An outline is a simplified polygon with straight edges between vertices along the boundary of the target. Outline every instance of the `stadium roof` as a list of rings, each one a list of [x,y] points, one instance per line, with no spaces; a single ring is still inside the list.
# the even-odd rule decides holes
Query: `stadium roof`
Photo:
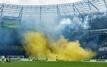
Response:
[[[22,5],[44,5],[55,4],[59,4],[68,3],[72,3],[77,2],[82,0],[0,0],[0,3],[15,4]]]
[[[34,13],[36,13],[36,15],[46,13],[51,13],[61,15],[71,15],[85,13],[87,13],[94,12],[92,13],[97,12],[103,12],[107,11],[107,0],[83,0],[78,2],[72,3],[60,4],[54,5],[56,4],[52,5],[53,4],[49,5],[44,5],[46,6],[42,5],[35,5],[37,6],[31,5],[22,5],[14,4],[16,5],[11,4],[7,4],[3,3],[0,4],[0,14],[7,16],[8,15],[13,15],[11,16],[16,15],[20,15],[21,12],[26,15],[30,15]]]

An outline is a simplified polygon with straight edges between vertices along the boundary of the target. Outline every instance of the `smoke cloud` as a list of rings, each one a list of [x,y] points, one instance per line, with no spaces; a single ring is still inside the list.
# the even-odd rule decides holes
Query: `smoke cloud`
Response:
[[[26,51],[26,53],[30,56],[37,57],[37,58],[41,57],[45,57],[49,59],[54,59],[55,61],[55,59],[59,60],[68,61],[73,61],[86,60],[92,58],[94,55],[95,57],[95,52],[94,52],[90,50],[84,49],[81,47],[80,48],[80,44],[78,40],[76,41],[69,41],[62,36],[56,41],[52,41],[52,40],[50,41],[43,33],[37,32],[26,32],[24,36],[25,40],[24,39],[25,44],[24,47]]]

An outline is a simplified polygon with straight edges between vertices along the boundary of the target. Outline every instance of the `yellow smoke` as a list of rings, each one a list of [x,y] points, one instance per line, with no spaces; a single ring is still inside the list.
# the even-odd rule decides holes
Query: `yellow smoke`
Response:
[[[80,47],[80,44],[78,40],[76,41],[71,41],[71,42],[64,38],[63,36],[59,38],[60,39],[56,42],[49,41],[49,39],[45,36],[44,35],[44,34],[37,32],[28,32],[24,35],[25,41],[25,46],[24,46],[26,51],[29,56],[41,57],[43,56],[49,58],[47,59],[52,59],[56,60],[54,59],[68,61],[73,61],[86,60],[92,58],[95,54],[96,53],[89,50],[83,49],[84,48]]]

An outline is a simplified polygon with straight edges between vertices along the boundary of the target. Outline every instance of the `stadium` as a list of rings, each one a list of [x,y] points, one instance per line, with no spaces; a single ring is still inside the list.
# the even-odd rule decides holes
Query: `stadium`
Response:
[[[75,2],[71,2],[68,0],[58,0],[58,3],[47,3],[43,2],[40,0],[42,4],[33,4],[29,1],[28,0],[29,5],[25,3],[25,4],[20,3],[22,4],[16,3],[18,4],[4,2],[0,3],[0,67],[9,67],[7,66],[16,67],[30,67],[36,66],[41,67],[46,66],[59,66],[66,67],[64,66],[71,67],[96,67],[105,67],[107,64],[107,0],[80,0]]]

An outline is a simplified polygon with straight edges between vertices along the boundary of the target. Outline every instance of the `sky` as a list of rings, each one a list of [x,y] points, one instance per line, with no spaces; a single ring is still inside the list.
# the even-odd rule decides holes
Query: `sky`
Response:
[[[68,3],[72,3],[77,2],[82,0],[0,0],[0,3],[15,4],[22,5],[44,5],[53,4],[57,4]]]

